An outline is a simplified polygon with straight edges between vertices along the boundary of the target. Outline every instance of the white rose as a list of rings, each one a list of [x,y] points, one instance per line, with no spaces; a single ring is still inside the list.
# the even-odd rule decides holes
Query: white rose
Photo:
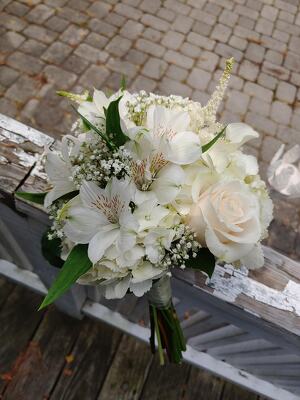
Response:
[[[236,180],[231,181],[225,181],[214,184],[201,195],[198,201],[191,209],[188,222],[192,229],[197,235],[198,240],[203,246],[207,246],[212,253],[217,257],[222,260],[230,263],[241,259],[249,253],[260,239],[261,234],[260,211],[259,202],[257,198],[243,182]]]

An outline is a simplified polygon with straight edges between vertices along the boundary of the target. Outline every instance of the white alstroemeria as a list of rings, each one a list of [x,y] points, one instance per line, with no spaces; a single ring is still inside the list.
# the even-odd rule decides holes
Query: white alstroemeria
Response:
[[[65,135],[62,139],[61,150],[60,154],[54,151],[46,149],[46,154],[45,171],[53,188],[45,197],[44,206],[48,207],[58,198],[68,193],[76,190],[76,187],[73,181],[72,174],[72,169],[73,167],[70,161],[70,156],[75,156],[78,152],[82,143],[82,141],[75,137],[70,135]]]
[[[228,125],[227,125],[226,129],[225,134],[226,139],[237,148],[238,148],[250,140],[259,137],[259,135],[253,128],[248,125],[244,123],[232,123]]]
[[[190,130],[190,118],[188,112],[170,109],[160,106],[150,106],[147,113],[147,121],[145,127],[136,127],[129,129],[126,133],[131,139],[127,146],[133,158],[132,174],[135,181],[141,189],[151,183],[167,165],[171,163],[175,165],[185,165],[190,164],[201,158],[202,149],[199,136]]]
[[[180,191],[184,182],[185,176],[183,169],[179,166],[174,164],[169,164],[160,171],[157,175],[150,187],[150,190],[153,190],[160,204],[165,205],[172,202],[176,197]]]
[[[104,108],[108,107],[109,103],[117,98],[116,94],[115,94],[109,98],[105,95],[105,93],[99,90],[94,89],[92,101],[85,101],[81,103],[78,109],[79,113],[86,117],[90,122],[95,122],[95,119],[104,118],[105,114],[104,113]]]
[[[101,259],[106,251],[111,245],[115,244],[119,253],[127,251],[133,248],[136,243],[136,233],[138,229],[138,224],[136,219],[132,214],[129,204],[134,196],[134,188],[127,180],[120,181],[114,178],[107,184],[106,189],[102,189],[92,182],[84,182],[81,187],[80,192],[80,198],[82,202],[82,206],[69,207],[68,218],[64,228],[64,232],[69,239],[77,243],[89,243],[88,251],[88,255],[91,261],[95,263]]]

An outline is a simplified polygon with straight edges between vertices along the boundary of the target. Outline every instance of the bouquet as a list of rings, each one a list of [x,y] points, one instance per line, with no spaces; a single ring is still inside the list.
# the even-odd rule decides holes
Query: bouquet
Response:
[[[231,58],[227,63],[219,84],[206,106],[187,98],[171,95],[167,97],[143,91],[131,94],[123,87],[109,98],[101,91],[95,90],[91,96],[88,92],[81,95],[57,92],[79,105],[74,108],[79,117],[73,128],[73,133],[62,137],[61,150],[46,148],[45,170],[51,184],[51,190],[43,194],[18,193],[22,197],[32,200],[42,198],[53,222],[50,230],[43,238],[43,252],[48,261],[62,268],[40,307],[45,307],[54,301],[74,283],[98,286],[107,299],[123,298],[129,291],[136,296],[147,296],[150,314],[151,348],[154,353],[157,345],[161,363],[164,364],[164,348],[170,362],[180,363],[186,346],[172,299],[170,280],[173,268],[201,270],[211,278],[216,261],[230,263],[237,267],[260,268],[263,264],[263,255],[260,242],[267,234],[267,229],[272,217],[272,203],[268,195],[265,184],[258,175],[258,165],[255,157],[243,153],[241,146],[250,139],[258,137],[258,133],[244,123],[233,123],[226,126],[216,121],[216,113],[227,86],[233,62]]]

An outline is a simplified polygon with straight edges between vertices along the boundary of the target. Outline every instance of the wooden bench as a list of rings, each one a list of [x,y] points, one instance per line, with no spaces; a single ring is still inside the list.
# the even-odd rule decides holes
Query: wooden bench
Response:
[[[212,280],[208,280],[203,274],[185,271],[176,272],[172,281],[174,299],[188,345],[183,357],[186,361],[272,399],[281,400],[300,398],[300,264],[265,246],[265,266],[260,270],[251,272],[234,270],[230,265],[217,266]],[[42,192],[48,187],[41,162],[41,156],[45,145],[54,144],[54,139],[1,114],[0,116],[0,274],[43,295],[58,271],[42,258],[40,240],[49,222],[47,214],[42,207],[17,198],[14,194],[17,190]],[[64,312],[77,318],[87,316],[104,321],[144,341],[148,341],[147,312],[146,301],[130,295],[121,300],[105,300],[99,295],[97,288],[76,285],[56,302],[57,307]]]

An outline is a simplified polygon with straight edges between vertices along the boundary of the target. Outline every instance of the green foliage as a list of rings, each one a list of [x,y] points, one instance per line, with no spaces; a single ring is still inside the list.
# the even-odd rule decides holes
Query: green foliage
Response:
[[[126,90],[126,85],[127,87],[126,82],[126,78],[124,74],[123,74],[121,79],[120,86],[121,90],[124,91]]]
[[[46,195],[47,195],[47,192],[34,193],[26,192],[15,192],[15,195],[20,198],[35,203],[42,205],[44,204],[44,200]]]
[[[90,130],[92,130],[98,134],[106,143],[109,148],[111,149],[114,147],[107,136],[107,135],[102,132],[85,117],[73,106],[72,107],[82,120],[85,126],[86,127]]]
[[[128,138],[123,132],[121,128],[120,122],[119,107],[119,103],[122,97],[122,96],[116,100],[111,102],[108,107],[106,111],[106,134],[111,141],[118,147],[119,147],[125,144],[128,139]]]
[[[59,297],[69,289],[73,283],[75,283],[78,278],[85,273],[92,267],[92,263],[89,259],[87,253],[88,245],[84,244],[77,244],[72,250],[67,259],[60,270],[56,279],[50,288],[47,295],[40,306],[39,311],[55,301]]]
[[[222,136],[224,136],[225,131],[227,127],[226,125],[211,141],[206,144],[202,146],[202,153],[204,153],[210,149]]]
[[[60,239],[59,238],[55,238],[50,240],[48,238],[48,233],[52,233],[50,229],[48,229],[44,234],[42,237],[41,244],[42,253],[45,259],[52,265],[56,267],[61,268],[65,262],[61,259],[60,255],[61,251],[61,246],[62,244]]]
[[[186,261],[186,267],[189,268],[196,269],[205,272],[211,278],[215,268],[215,264],[216,262],[215,257],[210,251],[208,248],[202,247],[204,248],[200,248],[195,258],[191,258]]]

